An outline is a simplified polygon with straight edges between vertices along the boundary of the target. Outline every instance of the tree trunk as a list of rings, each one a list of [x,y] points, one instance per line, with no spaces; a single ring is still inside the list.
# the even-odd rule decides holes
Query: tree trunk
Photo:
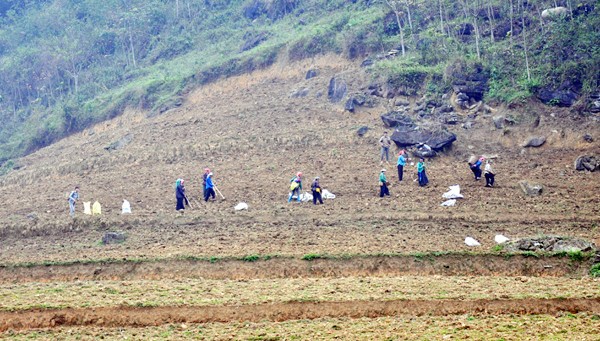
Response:
[[[402,56],[404,57],[405,55],[405,46],[403,28],[401,24],[401,18],[400,20],[399,12],[396,7],[394,3],[389,0],[385,0],[388,5],[392,10],[394,12],[399,30],[401,43]]]
[[[527,47],[528,43],[526,39],[526,29],[524,17],[525,15],[525,9],[523,5],[522,7],[521,18],[523,31],[522,32],[524,49],[525,57],[526,69],[528,82],[532,81],[531,80],[531,77],[528,59],[528,49]]]

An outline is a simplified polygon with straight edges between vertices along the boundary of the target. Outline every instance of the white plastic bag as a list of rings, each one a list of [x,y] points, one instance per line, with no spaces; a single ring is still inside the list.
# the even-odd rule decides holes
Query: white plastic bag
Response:
[[[247,210],[248,208],[248,204],[244,203],[245,202],[241,202],[235,206],[234,209],[236,211]]]
[[[450,199],[446,201],[441,204],[441,206],[450,207],[455,206],[456,204],[456,199]]]
[[[463,198],[465,197],[461,194],[460,193],[460,186],[458,185],[451,185],[453,186],[449,186],[449,191],[443,194],[442,197],[445,199],[456,199]]]
[[[305,192],[300,195],[300,200],[303,202],[308,202],[313,200],[313,195],[307,192]]]
[[[336,197],[335,195],[326,189],[323,189],[322,194],[322,198],[325,199],[335,199]]]
[[[494,239],[494,240],[497,244],[501,244],[505,243],[510,240],[510,239],[502,235],[496,235]]]
[[[101,215],[101,205],[97,200],[92,206],[92,214],[95,215]]]
[[[481,246],[481,245],[478,241],[471,237],[466,237],[464,242],[465,242],[466,245],[472,247]]]
[[[124,198],[122,206],[122,214],[131,214],[131,208],[130,203],[126,200]]]
[[[85,202],[83,203],[84,209],[84,214],[90,215],[92,214],[91,207],[91,202]]]

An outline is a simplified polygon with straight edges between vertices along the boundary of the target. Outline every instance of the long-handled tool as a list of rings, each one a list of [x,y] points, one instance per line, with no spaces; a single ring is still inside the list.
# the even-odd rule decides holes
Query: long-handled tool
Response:
[[[191,203],[191,201],[186,197],[188,196],[184,196],[184,198],[186,201],[189,207],[193,209],[194,208]]]
[[[225,198],[221,192],[217,187],[218,186],[214,186],[214,188],[219,195],[221,196],[222,200],[225,200]]]

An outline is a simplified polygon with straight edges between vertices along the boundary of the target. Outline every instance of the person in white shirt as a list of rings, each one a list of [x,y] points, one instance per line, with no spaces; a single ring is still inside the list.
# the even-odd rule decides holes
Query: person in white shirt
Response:
[[[494,180],[495,174],[491,165],[492,161],[490,160],[486,160],[486,162],[484,170],[484,175],[486,180],[486,184],[485,187],[493,187],[495,179]]]

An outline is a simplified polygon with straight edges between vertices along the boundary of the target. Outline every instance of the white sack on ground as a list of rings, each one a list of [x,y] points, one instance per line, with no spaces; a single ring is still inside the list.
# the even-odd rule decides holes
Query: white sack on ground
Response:
[[[458,185],[451,185],[453,186],[449,186],[449,191],[447,192],[442,195],[444,199],[456,199],[463,198],[465,197],[461,194],[460,193],[460,186]]]
[[[248,208],[248,204],[244,203],[245,202],[241,202],[235,206],[234,209],[236,211],[247,210]]]
[[[124,198],[122,206],[122,214],[131,214],[131,208],[130,203],[126,200]]]
[[[335,199],[336,197],[335,195],[326,189],[323,189],[322,196],[323,199]]]
[[[466,245],[473,247],[477,246],[481,246],[481,245],[478,241],[471,237],[466,237],[464,242],[465,242]]]
[[[502,235],[496,235],[494,239],[497,244],[502,244],[507,242],[510,239]]]
[[[452,207],[450,206],[455,206],[456,204],[456,199],[451,199],[449,200],[448,200],[442,203],[441,206]]]
[[[300,195],[300,200],[303,202],[308,202],[313,200],[313,195],[307,192],[305,192]]]
[[[92,214],[91,207],[91,202],[85,202],[83,203],[84,209],[84,214],[90,215]]]

